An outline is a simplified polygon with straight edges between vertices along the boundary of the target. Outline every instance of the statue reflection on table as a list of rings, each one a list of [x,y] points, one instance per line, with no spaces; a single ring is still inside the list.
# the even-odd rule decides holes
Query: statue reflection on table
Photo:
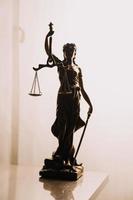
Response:
[[[78,164],[76,158],[86,129],[89,118],[93,110],[92,104],[89,97],[86,92],[83,85],[82,74],[81,68],[77,65],[75,61],[76,55],[76,45],[72,43],[68,43],[63,46],[63,52],[64,60],[62,61],[52,53],[52,37],[54,33],[53,29],[53,25],[51,22],[49,25],[50,29],[45,39],[45,50],[48,57],[46,64],[39,64],[38,68],[33,68],[35,71],[35,76],[30,94],[30,95],[35,96],[40,96],[41,94],[38,76],[37,71],[45,67],[49,67],[51,68],[56,66],[59,76],[60,86],[58,91],[57,100],[56,118],[51,128],[53,135],[57,138],[58,142],[58,146],[56,150],[52,155],[52,159],[44,159],[44,165],[42,169],[39,173],[41,178],[63,179],[66,180],[76,180],[83,175],[83,164]],[[87,114],[87,119],[85,123],[80,116],[80,102],[81,94],[87,103],[88,103],[89,107]],[[73,140],[74,134],[79,128],[84,127],[79,144],[77,150],[74,149]],[[38,85],[38,94],[35,90]]]
[[[44,181],[43,182],[43,186],[44,190],[49,191],[51,196],[52,196],[54,200],[73,200],[75,199],[74,195],[75,196],[73,191],[74,191],[77,186],[77,181],[72,181],[68,183],[68,181],[64,181],[54,180],[50,181],[52,180],[46,180]],[[80,183],[82,183],[82,179],[80,179]]]

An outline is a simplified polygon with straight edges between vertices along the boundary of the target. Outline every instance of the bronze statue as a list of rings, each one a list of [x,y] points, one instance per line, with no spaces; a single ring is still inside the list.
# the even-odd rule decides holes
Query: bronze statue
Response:
[[[52,126],[51,130],[53,134],[58,140],[58,147],[52,156],[52,159],[45,159],[45,164],[43,168],[40,172],[40,175],[45,178],[58,178],[71,179],[71,180],[79,178],[82,174],[83,170],[83,166],[78,164],[76,160],[76,157],[81,144],[88,120],[93,110],[93,108],[89,97],[84,89],[82,77],[82,73],[81,68],[77,65],[75,61],[76,55],[76,45],[72,43],[68,43],[63,46],[63,50],[64,60],[62,61],[53,54],[52,49],[52,36],[54,33],[52,23],[50,23],[50,30],[46,36],[45,41],[45,50],[48,56],[47,65],[39,64],[39,68],[33,68],[36,72],[44,67],[53,67],[57,66],[58,74],[59,74],[60,86],[58,93],[57,100],[57,106],[56,117],[55,121]],[[81,94],[89,106],[88,115],[86,123],[80,118],[80,102]],[[73,136],[76,131],[84,125],[84,129],[80,143],[76,152],[73,145]]]

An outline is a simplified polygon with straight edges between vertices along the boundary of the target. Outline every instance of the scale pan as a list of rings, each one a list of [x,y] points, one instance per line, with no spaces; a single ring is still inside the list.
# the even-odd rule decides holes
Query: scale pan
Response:
[[[37,96],[35,97],[40,96],[43,94],[41,93],[36,94],[34,93],[29,93],[30,96]]]

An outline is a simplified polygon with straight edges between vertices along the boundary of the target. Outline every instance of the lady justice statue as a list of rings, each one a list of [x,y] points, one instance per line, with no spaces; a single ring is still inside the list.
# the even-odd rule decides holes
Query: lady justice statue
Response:
[[[79,148],[81,144],[82,138],[81,139],[77,150],[76,152],[73,143],[73,138],[74,134],[79,128],[84,127],[82,137],[83,137],[87,124],[89,118],[93,110],[92,104],[89,97],[84,89],[82,77],[82,73],[81,68],[77,65],[75,61],[76,55],[76,45],[72,43],[68,43],[63,46],[63,52],[64,60],[62,61],[58,58],[52,53],[52,37],[54,33],[52,25],[50,22],[50,30],[46,36],[45,41],[45,50],[48,56],[47,65],[39,64],[39,68],[33,68],[36,72],[44,67],[56,67],[59,75],[60,86],[57,97],[57,101],[56,118],[51,128],[52,133],[58,140],[58,146],[56,150],[52,155],[52,159],[45,159],[43,168],[40,172],[40,176],[43,178],[57,178],[73,180],[77,180],[81,176],[83,172],[83,168],[82,164],[78,164],[76,158]],[[80,117],[80,102],[81,94],[85,100],[88,104],[89,107],[87,115],[87,119],[86,124]]]

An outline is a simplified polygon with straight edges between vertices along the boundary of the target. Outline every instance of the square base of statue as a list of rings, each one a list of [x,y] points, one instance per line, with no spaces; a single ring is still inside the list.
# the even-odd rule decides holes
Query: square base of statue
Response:
[[[83,166],[74,166],[73,169],[56,169],[48,168],[50,169],[45,168],[45,165],[42,170],[39,172],[40,178],[40,180],[47,179],[65,180],[68,180],[75,181],[80,178],[83,174]]]

